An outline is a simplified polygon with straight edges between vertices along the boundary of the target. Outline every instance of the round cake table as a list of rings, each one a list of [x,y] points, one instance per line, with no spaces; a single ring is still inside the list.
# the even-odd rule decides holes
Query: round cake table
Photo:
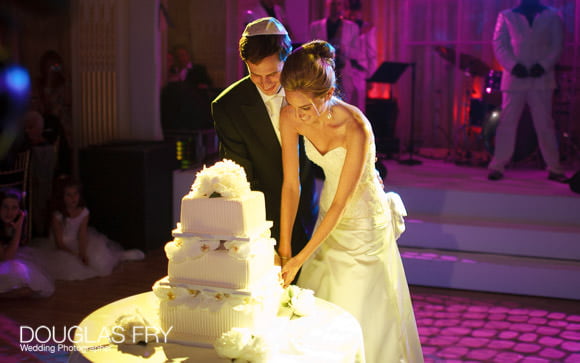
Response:
[[[108,328],[114,326],[116,318],[125,314],[135,314],[136,308],[147,321],[148,325],[155,329],[160,326],[157,312],[159,303],[153,292],[147,292],[122,299],[101,307],[89,315],[79,324],[75,338],[75,348],[68,362],[168,362],[230,362],[226,359],[219,358],[212,347],[205,347],[166,343],[161,338],[159,343],[150,343],[146,345],[122,344],[114,344],[109,341]],[[280,345],[275,354],[275,362],[338,362],[343,363],[364,362],[364,347],[362,333],[360,326],[354,317],[343,309],[324,300],[316,299],[314,313],[304,317],[290,319],[279,315],[272,324],[272,335]]]

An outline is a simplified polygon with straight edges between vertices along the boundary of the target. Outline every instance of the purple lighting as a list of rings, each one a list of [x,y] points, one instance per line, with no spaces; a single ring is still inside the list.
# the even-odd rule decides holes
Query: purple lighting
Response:
[[[486,300],[457,296],[448,296],[444,299],[437,295],[412,293],[412,296],[425,362],[461,362],[465,361],[534,363],[545,362],[580,362],[580,316],[556,311],[548,311],[508,301],[510,297]]]

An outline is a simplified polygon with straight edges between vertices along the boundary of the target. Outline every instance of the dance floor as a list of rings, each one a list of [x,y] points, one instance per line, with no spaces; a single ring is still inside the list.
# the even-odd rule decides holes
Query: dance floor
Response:
[[[580,362],[580,301],[443,288],[411,285],[411,293],[424,354],[426,362],[497,362],[516,363]],[[167,263],[163,249],[148,252],[146,260],[122,263],[111,276],[82,281],[58,281],[54,296],[44,299],[0,300],[0,362],[66,362],[69,354],[63,351],[22,352],[19,346],[19,327],[23,325],[35,327],[43,325],[60,327],[77,325],[83,318],[101,306],[133,294],[149,291],[153,283],[167,273]],[[412,187],[495,193],[556,196],[575,198],[580,202],[580,195],[570,191],[568,186],[546,180],[546,172],[536,168],[519,168],[507,170],[505,179],[498,182],[488,182],[486,170],[481,167],[461,166],[444,161],[422,158],[423,164],[416,166],[399,165],[395,160],[385,160],[389,176],[384,180],[387,188]],[[192,356],[191,362],[197,362]]]
[[[424,355],[426,362],[490,362],[517,363],[580,362],[580,301],[563,300],[484,293],[456,290],[432,289],[420,287],[412,287],[412,297]]]
[[[426,362],[535,362],[580,362],[580,301],[466,291],[416,286],[410,286],[418,326]],[[58,281],[55,294],[51,298],[34,300],[26,299],[0,301],[0,362],[67,362],[68,354],[62,350],[27,353],[20,350],[18,342],[19,325],[38,326],[42,325],[71,326],[79,323],[84,317],[100,306],[135,293],[147,291],[156,279],[166,274],[166,261],[162,249],[149,253],[145,261],[127,262],[117,268],[111,276],[83,281]],[[86,295],[88,283],[92,287],[90,296]]]

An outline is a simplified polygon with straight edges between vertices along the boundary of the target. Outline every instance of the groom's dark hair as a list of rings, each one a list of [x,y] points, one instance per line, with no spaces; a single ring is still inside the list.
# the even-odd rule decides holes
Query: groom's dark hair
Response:
[[[291,41],[288,35],[257,35],[255,36],[242,36],[239,42],[239,50],[241,59],[245,62],[250,62],[254,64],[260,63],[265,58],[277,53],[280,60],[284,62],[292,50],[292,46]]]

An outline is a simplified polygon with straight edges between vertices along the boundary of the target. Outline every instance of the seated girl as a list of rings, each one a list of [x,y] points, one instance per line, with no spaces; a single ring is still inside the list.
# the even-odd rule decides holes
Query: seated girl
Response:
[[[54,283],[49,274],[40,267],[40,262],[37,255],[31,248],[22,246],[23,241],[25,240],[24,229],[26,214],[22,207],[22,195],[18,190],[12,189],[0,190],[0,297],[21,297],[28,296],[41,297],[50,296],[54,291]]]

